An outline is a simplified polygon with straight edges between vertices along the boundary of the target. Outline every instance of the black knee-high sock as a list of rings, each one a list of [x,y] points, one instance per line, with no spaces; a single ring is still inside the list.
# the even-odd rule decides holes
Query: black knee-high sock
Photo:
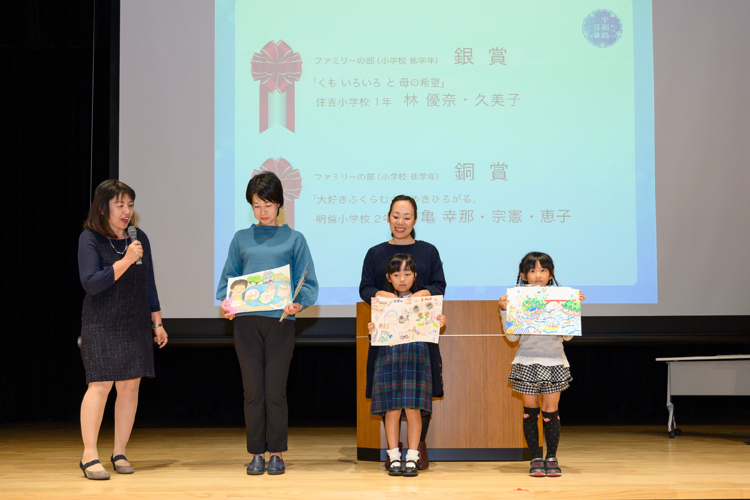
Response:
[[[524,407],[523,429],[525,438],[531,452],[532,458],[541,458],[542,454],[542,450],[539,444],[538,417],[540,412],[540,408],[532,408]]]
[[[555,457],[560,438],[560,431],[561,427],[559,417],[559,411],[549,412],[544,412],[543,410],[542,414],[544,422],[544,432],[547,449],[547,453],[546,458]]]
[[[420,441],[422,442],[426,441],[426,437],[430,422],[431,418],[431,417],[432,416],[429,414],[421,416],[422,426]]]

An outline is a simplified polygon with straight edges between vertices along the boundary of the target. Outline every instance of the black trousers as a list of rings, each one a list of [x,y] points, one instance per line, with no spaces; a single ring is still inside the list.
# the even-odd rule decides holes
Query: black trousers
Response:
[[[292,358],[295,340],[294,320],[285,320],[281,322],[276,318],[250,314],[234,318],[234,342],[241,369],[244,392],[244,409],[247,438],[247,451],[252,454],[282,452],[287,450],[288,426],[288,410],[286,388],[290,364]]]

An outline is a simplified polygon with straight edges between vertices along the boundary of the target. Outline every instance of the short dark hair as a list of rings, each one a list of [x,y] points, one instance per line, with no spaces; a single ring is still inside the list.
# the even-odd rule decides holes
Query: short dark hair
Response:
[[[121,181],[114,179],[110,179],[104,181],[97,186],[89,212],[83,226],[84,230],[90,230],[110,238],[117,238],[111,228],[109,221],[109,202],[123,195],[128,195],[134,202],[136,196],[133,189]],[[132,226],[132,217],[128,224]]]
[[[401,270],[403,263],[406,263],[406,268],[415,274],[415,278],[410,289],[410,292],[414,293],[418,291],[416,275],[416,265],[413,258],[410,254],[400,253],[394,255],[388,262],[386,268],[386,272],[388,276]],[[395,289],[389,279],[387,279],[385,285],[386,291],[394,293]]]
[[[529,252],[522,260],[519,265],[519,273],[517,277],[517,285],[524,284],[529,284],[520,277],[521,274],[526,275],[528,272],[536,267],[536,263],[539,262],[542,268],[550,271],[550,279],[547,285],[555,284],[555,285],[559,286],[554,274],[554,264],[551,258],[548,254],[540,252]]]
[[[264,171],[252,177],[247,185],[246,194],[246,199],[248,203],[252,205],[253,201],[253,197],[257,195],[260,200],[278,204],[280,209],[284,204],[284,199],[283,188],[280,180],[274,172]]]
[[[395,203],[401,201],[406,201],[410,202],[413,207],[414,211],[414,220],[417,221],[417,204],[414,198],[410,196],[406,195],[399,195],[394,197],[390,205],[388,216],[389,221],[390,219],[390,215],[392,210]],[[414,239],[416,234],[414,228],[409,235]],[[393,236],[392,232],[391,234],[392,238]]]

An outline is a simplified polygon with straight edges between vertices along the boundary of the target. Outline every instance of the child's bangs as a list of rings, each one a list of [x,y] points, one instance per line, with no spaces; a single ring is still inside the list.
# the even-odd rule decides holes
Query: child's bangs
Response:
[[[522,273],[525,274],[532,270],[536,267],[538,261],[542,268],[549,270],[551,274],[554,274],[554,265],[551,257],[547,254],[539,252],[530,252],[524,259],[522,263]]]
[[[392,274],[400,271],[404,263],[406,264],[406,269],[412,272],[416,273],[416,268],[415,263],[411,255],[407,254],[396,254],[388,261],[387,266],[387,274]]]

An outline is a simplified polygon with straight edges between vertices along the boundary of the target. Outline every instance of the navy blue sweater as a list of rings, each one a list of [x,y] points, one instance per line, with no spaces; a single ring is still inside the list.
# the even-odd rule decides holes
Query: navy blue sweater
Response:
[[[399,253],[409,254],[414,258],[417,274],[417,290],[428,290],[431,295],[445,295],[446,283],[441,259],[437,248],[431,244],[423,241],[417,241],[410,245],[393,245],[387,242],[382,243],[369,249],[364,260],[359,292],[363,301],[369,304],[378,291],[385,290],[387,262],[395,255]]]

